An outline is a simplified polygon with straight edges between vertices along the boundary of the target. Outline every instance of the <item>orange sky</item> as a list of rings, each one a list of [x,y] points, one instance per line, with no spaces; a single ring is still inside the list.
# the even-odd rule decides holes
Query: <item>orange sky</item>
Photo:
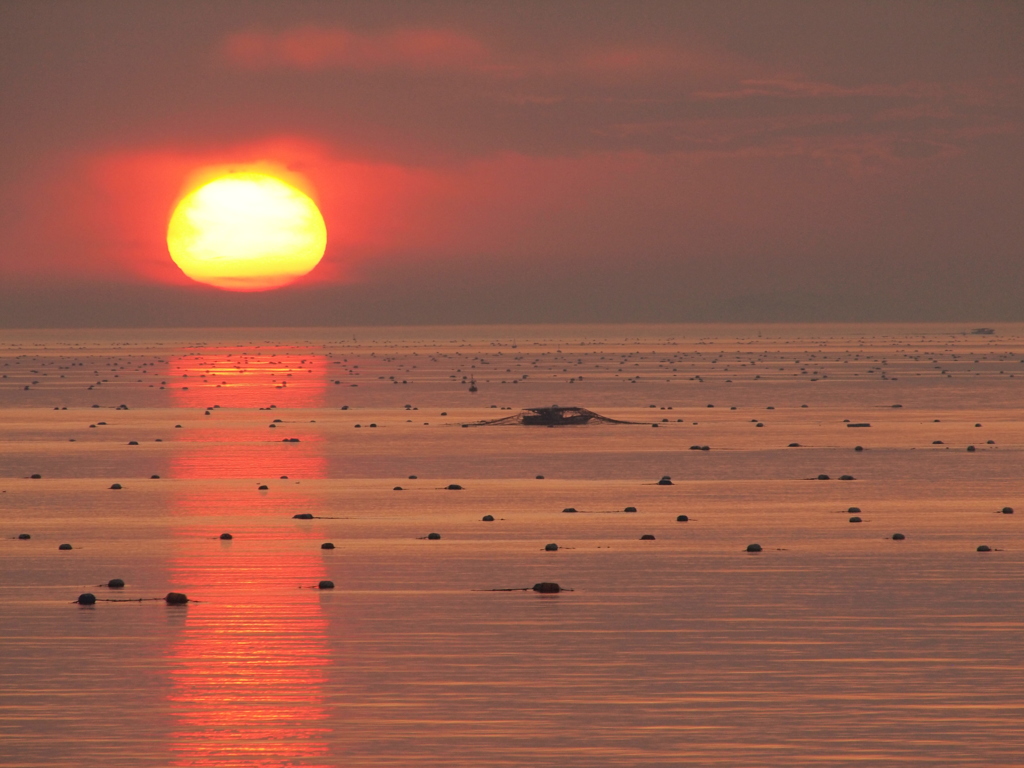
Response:
[[[735,2],[369,3],[265,2],[201,4],[38,2],[0,5],[0,169],[0,326],[313,324],[741,320],[1024,320],[1018,289],[1024,277],[1024,8],[1017,2]],[[164,236],[170,210],[196,168],[257,162],[283,165],[308,178],[328,225],[328,252],[320,266],[292,287],[259,295],[233,296],[194,284],[169,261]]]

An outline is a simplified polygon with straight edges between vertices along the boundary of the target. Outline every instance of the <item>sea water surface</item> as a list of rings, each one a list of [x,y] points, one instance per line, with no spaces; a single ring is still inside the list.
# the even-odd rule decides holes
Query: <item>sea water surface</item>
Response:
[[[637,326],[6,332],[0,345],[0,759],[3,766],[459,766],[1018,766],[1024,761],[1024,455],[1024,327],[1005,325],[984,336],[959,326]],[[555,427],[480,424],[548,405],[581,406],[626,423]],[[161,599],[170,591],[188,594],[188,605],[168,605]],[[529,587],[557,581],[563,592],[539,595]],[[93,607],[74,603],[86,591],[99,598]]]

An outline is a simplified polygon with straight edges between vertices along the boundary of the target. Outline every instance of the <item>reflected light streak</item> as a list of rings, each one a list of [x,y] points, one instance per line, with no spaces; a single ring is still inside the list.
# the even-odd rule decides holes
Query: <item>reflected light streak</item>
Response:
[[[183,634],[170,652],[172,691],[169,698],[177,724],[171,735],[171,750],[178,757],[174,765],[228,768],[247,766],[326,766],[330,728],[324,697],[327,666],[331,661],[326,639],[328,622],[321,612],[319,591],[296,589],[297,583],[314,584],[324,576],[320,557],[219,553],[212,556],[175,560],[171,573],[174,583],[202,590],[204,601],[189,606]]]
[[[267,494],[245,493],[209,480],[289,474],[307,479],[326,476],[326,463],[317,442],[281,443],[276,430],[252,428],[250,415],[238,426],[213,423],[184,431],[179,442],[184,451],[172,459],[171,476],[199,481],[176,497],[172,509],[177,554],[170,562],[171,584],[201,600],[185,607],[184,626],[168,657],[172,689],[168,699],[176,722],[169,739],[175,765],[214,768],[281,768],[288,766],[323,768],[337,764],[329,757],[330,726],[324,693],[330,656],[327,640],[328,622],[320,607],[335,596],[299,586],[313,586],[326,577],[324,557],[313,538],[320,531],[291,523],[291,514],[296,507],[322,515],[317,498],[289,492],[287,506]],[[201,380],[200,372],[209,379],[194,389],[174,391],[174,401],[181,406],[264,407],[269,402],[306,408],[321,405],[325,381],[311,356],[286,357],[248,353],[231,357],[203,354],[173,359],[171,369]],[[274,380],[287,372],[298,374],[301,366],[314,371],[302,386],[290,385],[283,399]],[[223,531],[234,531],[236,541],[216,541]]]
[[[325,514],[320,500],[315,496],[293,492],[291,485],[286,499],[282,500],[281,494],[259,493],[248,489],[240,491],[233,483],[231,488],[205,488],[183,493],[175,500],[173,536],[183,541],[190,539],[217,539],[222,532],[244,532],[245,541],[265,540],[278,543],[295,540],[307,541],[312,536],[325,536],[322,521],[297,523],[291,519],[295,513],[308,512],[318,515]],[[239,566],[234,560],[225,559],[221,565],[234,569]],[[289,480],[270,485],[273,490],[286,486]],[[276,561],[263,567],[276,568]],[[216,564],[209,564],[209,569],[217,568]],[[288,578],[285,564],[284,577]]]
[[[235,408],[266,408],[272,405],[282,408],[316,407],[322,404],[326,383],[326,361],[322,356],[307,352],[297,352],[284,348],[225,347],[216,349],[205,348],[168,359],[167,380],[173,403],[179,407],[206,408],[216,405]]]
[[[206,446],[192,446],[176,455],[171,468],[172,476],[191,479],[264,479],[281,477],[312,478],[326,476],[326,461],[318,447],[311,444],[320,437],[302,423],[270,425],[276,418],[286,422],[285,408],[316,408],[323,404],[326,390],[326,361],[322,356],[286,348],[223,347],[215,349],[206,348],[170,358],[166,376],[173,404],[183,408],[210,409],[212,423],[200,429],[188,429],[174,435],[181,443],[210,443]],[[254,409],[265,409],[266,425],[254,428],[249,417],[244,421],[232,420],[231,409]],[[284,438],[299,437],[300,443],[284,443]]]
[[[317,439],[294,429],[261,429],[220,427],[186,430],[174,436],[180,444],[170,466],[170,476],[175,478],[198,479],[249,479],[268,480],[286,476],[291,479],[309,479],[326,477],[327,463]],[[281,442],[284,436],[292,437],[301,434],[301,443]]]

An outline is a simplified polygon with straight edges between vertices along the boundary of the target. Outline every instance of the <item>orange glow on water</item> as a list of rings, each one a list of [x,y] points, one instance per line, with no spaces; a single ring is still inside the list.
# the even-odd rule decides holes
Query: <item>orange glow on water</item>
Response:
[[[167,379],[173,402],[176,406],[190,408],[207,408],[215,405],[224,408],[292,408],[315,407],[322,405],[327,383],[327,365],[323,357],[309,353],[298,353],[288,350],[241,348],[204,349],[168,360]]]
[[[168,699],[177,724],[171,735],[171,751],[177,756],[174,765],[214,768],[275,768],[299,764],[316,767],[328,765],[330,725],[323,692],[331,659],[327,644],[328,622],[321,609],[321,599],[331,599],[317,590],[299,590],[297,586],[313,586],[326,576],[322,558],[313,555],[267,551],[280,546],[281,537],[253,530],[252,536],[263,545],[257,550],[230,547],[234,542],[211,541],[210,554],[172,560],[170,574],[172,582],[192,594],[202,592],[203,601],[185,607],[184,626],[168,657],[172,688]],[[212,501],[201,494],[183,500],[174,513],[181,515],[204,515]],[[177,535],[192,539],[201,533],[187,524],[176,529]],[[233,512],[223,498],[218,499],[218,515]],[[235,510],[243,514],[236,498]]]
[[[321,500],[277,476],[307,479],[326,477],[326,465],[321,442],[281,443],[283,429],[252,428],[250,415],[232,424],[232,409],[262,407],[276,399],[282,406],[311,407],[322,404],[325,383],[322,357],[241,349],[206,351],[169,359],[169,371],[190,388],[172,388],[172,402],[183,408],[222,405],[204,422],[180,432],[178,453],[171,461],[171,477],[198,481],[181,492],[172,504],[173,537],[187,544],[169,564],[169,582],[200,601],[180,609],[181,630],[167,657],[171,687],[168,699],[175,723],[169,739],[174,765],[213,768],[280,768],[295,765],[323,768],[336,764],[329,756],[331,728],[324,692],[332,659],[327,643],[328,621],[321,606],[336,596],[313,588],[328,576],[327,557],[317,544],[324,531],[290,519],[296,511],[324,514]],[[287,498],[215,481],[259,477],[274,483],[274,492],[288,483]],[[233,531],[237,540],[217,541],[224,531]],[[279,412],[267,410],[268,423]]]
[[[320,261],[326,249],[327,235],[324,219],[312,199],[294,186],[276,177],[259,172],[247,171],[223,175],[188,193],[177,205],[168,225],[167,242],[171,257],[187,276],[198,282],[233,291],[261,291],[282,287],[309,273]]]
[[[322,478],[326,476],[327,463],[316,438],[293,430],[273,429],[256,429],[229,426],[212,428],[183,430],[178,440],[184,449],[176,453],[170,464],[170,476],[176,478],[199,479],[250,479],[269,480],[285,476],[295,479]],[[296,434],[303,434],[299,444],[284,441]]]
[[[282,475],[304,479],[326,477],[327,462],[317,443],[321,438],[299,419],[284,414],[287,408],[315,408],[323,404],[327,384],[325,358],[309,353],[279,352],[242,347],[199,351],[169,359],[167,373],[172,403],[183,408],[198,408],[211,415],[201,429],[189,428],[175,434],[176,441],[191,445],[175,454],[171,464],[171,476],[192,479],[272,479]],[[245,421],[233,421],[231,410],[265,408],[267,425],[254,429],[249,415]]]

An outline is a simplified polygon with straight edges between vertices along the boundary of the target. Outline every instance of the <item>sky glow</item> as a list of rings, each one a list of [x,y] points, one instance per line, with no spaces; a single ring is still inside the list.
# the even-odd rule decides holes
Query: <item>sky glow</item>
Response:
[[[1024,6],[1015,2],[645,2],[559,1],[533,6],[437,2],[400,5],[373,3],[61,4],[42,1],[0,5],[5,122],[0,127],[0,325],[169,324],[787,321],[991,321],[1024,319],[1018,288],[1024,275]],[[308,178],[331,238],[319,266],[282,288],[229,298],[189,279],[167,256],[166,223],[185,182],[198,168],[271,166]]]

